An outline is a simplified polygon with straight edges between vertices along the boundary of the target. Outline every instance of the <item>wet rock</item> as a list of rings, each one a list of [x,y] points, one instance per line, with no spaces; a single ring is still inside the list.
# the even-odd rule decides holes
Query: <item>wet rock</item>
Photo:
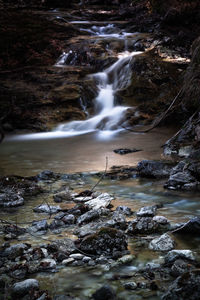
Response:
[[[173,233],[182,234],[192,234],[196,235],[195,234],[199,235],[200,229],[200,217],[196,217],[192,219],[187,222],[177,229],[173,231]]]
[[[69,257],[74,259],[75,260],[82,260],[84,256],[83,254],[79,253],[73,253],[75,254],[71,254]]]
[[[81,224],[91,222],[92,220],[100,218],[101,215],[108,214],[107,210],[105,210],[101,208],[97,209],[93,209],[87,212],[79,217],[78,216],[77,223],[80,227]]]
[[[165,233],[159,237],[152,240],[149,245],[149,249],[156,251],[168,251],[172,250],[175,246],[175,243],[167,233]]]
[[[55,194],[54,196],[53,194],[53,198],[55,202],[59,203],[65,201],[72,201],[73,199],[72,193],[67,189],[65,190]]]
[[[57,174],[52,171],[48,170],[45,170],[43,171],[37,175],[38,180],[48,180],[55,179],[59,177],[58,174]]]
[[[120,149],[116,149],[112,151],[114,152],[121,155],[125,155],[125,154],[137,152],[142,151],[141,149],[131,149],[124,148]]]
[[[35,279],[26,279],[26,280],[16,283],[13,285],[12,290],[13,295],[19,296],[23,296],[27,294],[31,291],[38,290],[39,288],[39,282]]]
[[[100,208],[107,208],[111,203],[111,201],[115,198],[111,196],[107,193],[102,193],[104,194],[101,194],[96,198],[89,201],[85,202],[85,205],[90,209],[94,209],[96,210]]]
[[[195,268],[192,264],[188,264],[188,261],[184,261],[183,259],[178,259],[176,260],[175,260],[171,268],[171,272],[170,273],[173,277],[177,277],[189,271],[190,271]]]
[[[190,250],[172,250],[170,251],[169,251],[165,257],[165,263],[167,264],[171,264],[176,260],[182,258],[180,259],[185,259],[191,261],[195,261],[195,257],[194,253]]]
[[[86,237],[81,241],[79,246],[80,250],[84,252],[84,253],[102,255],[112,255],[116,251],[122,251],[127,250],[127,242],[125,234],[123,232],[116,229],[112,228],[103,227],[98,231],[94,234]]]
[[[72,232],[76,235],[78,235],[79,238],[82,238],[88,235],[94,234],[96,231],[98,227],[99,226],[91,226],[91,223],[90,223],[86,225],[83,225],[79,228],[74,230],[76,231]]]
[[[200,289],[200,284],[199,286],[200,278],[200,272],[198,269],[190,272],[187,272],[177,278],[168,288],[167,292],[162,296],[162,300],[175,300],[184,299],[197,300],[199,299]]]
[[[74,258],[67,258],[69,259],[65,259],[62,261],[62,265],[65,265],[66,266],[73,263],[75,260]]]
[[[143,207],[136,213],[138,217],[151,217],[155,216],[157,208],[156,206],[146,206],[148,207]]]
[[[125,255],[120,258],[119,258],[117,262],[120,264],[128,264],[132,262],[135,258],[135,256],[130,254],[131,255]]]
[[[174,190],[178,189],[189,190],[194,190],[198,189],[199,181],[198,183],[194,176],[193,176],[189,173],[191,172],[185,171],[181,172],[178,172],[174,174],[170,175],[170,176],[166,184],[165,183],[165,188],[166,188]]]
[[[1,255],[4,257],[8,257],[9,259],[13,259],[24,254],[24,253],[29,247],[29,245],[27,244],[16,244],[11,246],[6,248],[6,249],[2,251]]]
[[[118,206],[116,209],[117,212],[121,212],[120,213],[125,215],[128,216],[132,215],[133,213],[129,207],[125,206]]]
[[[48,228],[48,224],[46,219],[45,219],[38,221],[34,221],[32,224],[32,230],[33,228],[35,232],[38,231],[46,231]]]
[[[55,206],[44,204],[40,204],[42,205],[39,205],[33,209],[33,211],[39,213],[43,213],[54,214],[60,211],[61,210],[59,206]]]
[[[56,267],[56,261],[53,259],[48,259],[47,258],[43,259],[40,263],[40,270],[42,271],[46,270],[55,269]]]
[[[159,224],[164,225],[169,224],[169,222],[167,218],[163,216],[154,216],[153,219],[153,221]]]
[[[135,290],[137,287],[137,283],[136,283],[132,281],[133,282],[127,282],[123,284],[124,288],[128,290]]]
[[[142,218],[137,218],[137,219],[129,223],[127,231],[127,233],[132,234],[145,234],[149,233],[158,232],[159,231],[159,227],[157,223],[150,217],[140,217]]]
[[[123,230],[125,230],[127,226],[126,218],[125,218],[124,214],[121,213],[117,211],[115,211],[112,216],[112,219],[106,222],[105,226],[112,227]]]
[[[104,285],[93,294],[92,297],[95,300],[103,300],[101,299],[108,300],[112,300],[116,299],[116,294],[114,290],[108,285]]]
[[[144,160],[140,162],[139,161],[137,168],[138,174],[143,177],[158,178],[164,178],[168,177],[173,166],[173,165],[174,164],[160,161],[158,161]]]
[[[132,178],[136,175],[136,169],[135,167],[125,166],[112,166],[107,172],[104,176],[111,179],[117,179],[121,180],[125,179]]]
[[[25,233],[26,231],[26,229],[12,224],[13,225],[9,224],[7,226],[6,224],[3,228],[3,232],[6,233],[10,234],[16,237],[19,235],[21,235]]]
[[[75,216],[72,214],[69,214],[65,215],[62,219],[62,220],[65,224],[70,225],[75,223]]]
[[[11,192],[7,193],[0,193],[0,207],[8,208],[11,207],[15,207],[20,206],[24,204],[24,198],[21,196],[15,193]]]
[[[50,253],[52,248],[53,252],[60,252],[68,255],[75,252],[75,251],[77,252],[76,246],[75,245],[73,241],[74,240],[72,240],[68,238],[63,238],[65,239],[56,240],[58,241],[54,242],[48,246],[49,252],[50,250]]]
[[[66,226],[65,225],[65,223],[61,220],[53,220],[51,224],[49,225],[49,229],[53,231],[57,230],[58,228]]]

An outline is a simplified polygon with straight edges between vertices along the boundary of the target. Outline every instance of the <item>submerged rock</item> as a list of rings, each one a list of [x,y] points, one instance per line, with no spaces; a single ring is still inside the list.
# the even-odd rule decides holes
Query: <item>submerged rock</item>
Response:
[[[116,149],[112,151],[114,152],[121,155],[125,155],[125,154],[137,152],[142,151],[141,149],[134,149],[136,148],[132,149],[123,148],[121,149]]]
[[[172,250],[175,246],[175,243],[167,233],[165,233],[159,237],[152,240],[149,245],[149,249],[156,251],[168,251]]]
[[[103,286],[96,291],[92,296],[93,299],[96,300],[112,300],[116,299],[116,294],[114,290],[108,285],[105,285]]]
[[[86,237],[81,241],[79,246],[80,250],[84,252],[89,254],[106,255],[113,255],[115,251],[119,251],[121,252],[125,250],[127,250],[127,242],[126,235],[121,231],[113,228],[103,227],[98,231],[94,234]]]
[[[35,279],[27,279],[25,280],[14,284],[12,288],[12,293],[17,296],[23,296],[27,294],[31,291],[38,290],[39,288],[39,282]]]

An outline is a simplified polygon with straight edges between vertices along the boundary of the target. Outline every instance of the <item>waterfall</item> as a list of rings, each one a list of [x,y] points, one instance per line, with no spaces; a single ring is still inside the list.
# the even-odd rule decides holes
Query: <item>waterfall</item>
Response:
[[[114,134],[122,130],[121,126],[121,122],[125,112],[128,107],[122,106],[114,106],[114,96],[116,91],[120,89],[125,88],[129,83],[131,75],[131,71],[129,65],[130,60],[132,56],[142,53],[138,52],[127,53],[127,52],[122,55],[120,55],[117,61],[103,72],[101,72],[91,75],[97,83],[98,89],[99,91],[95,101],[97,111],[96,115],[83,121],[74,121],[64,124],[59,125],[55,130],[59,132],[64,131],[66,135],[72,136],[73,135],[83,134],[95,131],[103,136],[105,134],[106,136]]]

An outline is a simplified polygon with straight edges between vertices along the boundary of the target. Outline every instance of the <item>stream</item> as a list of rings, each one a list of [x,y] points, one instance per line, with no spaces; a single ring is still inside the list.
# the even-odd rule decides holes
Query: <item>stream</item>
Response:
[[[130,76],[129,60],[142,52],[129,52],[127,48],[127,38],[129,42],[134,33],[127,33],[111,24],[103,26],[93,25],[89,22],[79,21],[71,22],[90,35],[100,39],[119,39],[124,41],[124,52],[119,54],[116,62],[101,72],[90,75],[96,83],[98,94],[95,100],[95,112],[93,116],[89,116],[86,120],[76,121],[60,124],[51,132],[33,133],[7,136],[0,148],[0,175],[4,176],[13,174],[23,176],[30,176],[35,175],[46,169],[56,172],[73,174],[83,172],[82,177],[69,180],[67,184],[77,192],[91,188],[98,180],[96,172],[105,170],[106,158],[108,159],[108,169],[114,165],[127,165],[136,166],[138,162],[144,159],[163,159],[162,152],[162,144],[176,132],[173,128],[159,128],[147,133],[135,133],[124,130],[120,125],[128,106],[115,105],[115,95],[118,90],[124,88],[129,84]],[[113,275],[129,274],[151,262],[160,262],[163,258],[160,253],[154,252],[145,247],[141,249],[135,240],[129,238],[129,251],[137,257],[133,264],[122,266],[111,270],[105,265],[94,267],[96,268],[78,266],[59,267],[58,272],[52,273],[40,273],[31,277],[40,280],[41,288],[50,290],[53,295],[71,293],[78,299],[89,299],[92,293],[103,284],[110,282],[121,298],[119,299],[160,299],[160,294],[152,293],[147,290],[134,292],[122,290],[119,281],[111,281]],[[169,219],[173,224],[187,221],[200,213],[200,202],[197,194],[168,191],[163,188],[163,180],[149,180],[135,177],[124,180],[103,179],[95,190],[99,192],[108,192],[116,197],[112,202],[113,210],[120,205],[125,205],[131,208],[134,212],[145,206],[160,204],[164,205],[159,210],[159,214]],[[25,205],[12,211],[0,211],[0,217],[14,222],[19,219],[21,223],[41,219],[41,214],[33,213],[33,208],[41,203],[44,196],[40,195],[26,202]],[[69,237],[75,239],[71,226],[58,234],[48,233],[43,239],[39,236],[35,238],[27,234],[21,237],[20,241],[32,243],[34,245],[45,243],[45,239],[55,240],[59,238]],[[200,252],[199,237],[192,240],[188,237],[182,238],[176,237],[177,249],[193,249],[199,256]],[[119,148],[135,148],[142,151],[125,155],[119,155],[112,151]],[[70,53],[64,53],[55,64],[55,68],[64,68]],[[67,183],[61,180],[52,185],[52,190],[56,190]],[[52,193],[46,193],[49,204],[55,205],[52,198]],[[68,203],[70,208],[73,203]]]

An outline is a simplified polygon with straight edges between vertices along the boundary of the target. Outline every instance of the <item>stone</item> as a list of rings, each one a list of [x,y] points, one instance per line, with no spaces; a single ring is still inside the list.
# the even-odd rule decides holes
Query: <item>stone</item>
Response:
[[[93,221],[91,220],[98,219],[101,215],[101,209],[93,209],[89,211],[79,217],[78,216],[77,223],[79,226],[83,224],[83,223],[87,223]]]
[[[27,279],[25,280],[14,284],[12,288],[12,293],[17,296],[23,296],[29,293],[31,291],[40,289],[39,288],[39,282],[35,279]]]
[[[116,149],[112,151],[118,154],[123,155],[136,152],[143,151],[141,149],[137,149],[133,148],[135,149],[119,148],[121,149]]]
[[[113,214],[112,219],[106,222],[105,226],[112,227],[119,229],[125,230],[127,226],[126,219],[124,215],[117,211],[116,210]]]
[[[70,225],[75,223],[75,216],[72,214],[69,214],[65,215],[62,219],[62,220],[65,224]]]
[[[14,245],[13,245],[7,248],[2,252],[2,256],[5,257],[10,257],[8,258],[13,259],[24,254],[24,252],[30,247],[26,244],[16,244]]]
[[[195,257],[194,253],[190,250],[172,250],[170,251],[169,251],[165,257],[165,263],[170,264],[172,264],[175,260],[180,259],[178,258],[185,259],[191,261],[195,261]]]
[[[167,233],[165,233],[159,237],[152,240],[149,245],[149,249],[156,251],[168,251],[172,250],[175,246],[175,243]]]
[[[48,224],[46,219],[42,219],[44,220],[37,221],[33,221],[32,226],[33,227],[37,230],[35,231],[47,230],[48,228]]]
[[[112,300],[116,299],[116,294],[114,290],[108,285],[105,285],[103,286],[96,291],[92,296],[93,299],[96,300]]]
[[[73,253],[75,254],[71,254],[69,257],[74,259],[75,260],[82,260],[84,256],[83,254],[79,253]]]
[[[24,205],[24,199],[21,195],[17,195],[19,194],[12,192],[8,192],[10,193],[0,193],[0,207],[8,208],[11,207],[15,207],[19,206]]]
[[[165,225],[170,223],[169,222],[167,218],[163,216],[154,216],[153,219],[153,221],[159,224]]]
[[[164,178],[168,177],[173,166],[173,164],[171,163],[164,162],[160,161],[144,160],[140,162],[139,162],[137,166],[137,170],[139,175],[143,177],[158,178]]]
[[[154,222],[152,217],[140,217],[142,218],[137,218],[137,219],[130,222],[127,229],[127,233],[132,234],[144,234],[158,232],[159,230],[159,228],[158,223]]]
[[[133,282],[127,282],[123,284],[124,288],[128,290],[135,290],[137,287],[137,283],[136,283],[132,281]]]
[[[187,272],[178,277],[168,288],[166,292],[162,297],[162,300],[177,300],[184,299],[197,300],[199,299],[200,291],[200,273],[199,269],[188,272]]]
[[[126,235],[121,231],[113,228],[103,227],[102,228],[98,230],[95,234],[87,236],[81,240],[79,247],[81,251],[85,253],[97,255],[113,255],[115,251],[122,251],[127,250],[127,244]]]
[[[184,171],[182,172],[178,172],[174,174],[170,175],[169,179],[168,180],[165,185],[165,188],[172,189],[189,189],[188,186],[188,184],[190,184],[190,188],[191,190],[193,185],[195,190],[196,189],[198,185],[197,181],[188,171]],[[192,187],[191,185],[192,183]]]
[[[57,250],[57,251],[62,252],[66,254],[70,254],[75,252],[75,250],[77,251],[76,247],[73,240],[72,240],[68,238],[65,238],[57,240],[50,245],[49,246],[48,248],[52,247]]]
[[[130,254],[131,255],[127,254],[129,255],[125,255],[120,258],[119,258],[117,262],[120,264],[128,264],[132,262],[135,258],[135,256]]]
[[[56,261],[54,259],[46,258],[42,260],[41,259],[40,266],[40,270],[44,270],[55,269],[56,267]]]
[[[83,197],[85,196],[82,197],[78,196],[80,197],[75,197],[73,201],[76,203],[84,203],[93,199],[93,197],[89,196],[87,196]]]
[[[96,209],[96,210],[100,208],[107,208],[111,203],[111,201],[115,198],[111,196],[107,193],[102,193],[104,194],[100,194],[97,198],[95,198],[86,202],[85,203],[86,206],[90,209]]]
[[[59,206],[55,206],[44,204],[40,204],[42,205],[39,205],[33,209],[33,211],[39,213],[43,213],[54,214],[60,211],[61,210]]]
[[[74,258],[67,258],[69,259],[65,259],[62,261],[62,265],[66,265],[65,266],[73,263],[75,260]]]
[[[195,217],[193,218],[187,222],[182,225],[180,225],[182,226],[173,231],[173,233],[182,234],[190,234],[199,235],[200,229],[200,217]]]
[[[155,216],[157,208],[156,206],[146,206],[148,207],[143,207],[136,213],[138,217],[149,217],[149,216],[151,217]]]
[[[65,201],[72,201],[74,199],[71,193],[67,188],[66,190],[59,192],[53,195],[53,198],[56,203],[59,203]]]
[[[49,229],[53,231],[57,230],[58,228],[66,226],[65,225],[65,223],[61,220],[53,220],[51,224],[49,225]]]
[[[116,212],[117,211],[127,216],[133,215],[131,214],[133,213],[129,207],[125,206],[119,206],[116,208]]]
[[[82,260],[84,263],[88,263],[92,258],[87,256],[84,256]]]

